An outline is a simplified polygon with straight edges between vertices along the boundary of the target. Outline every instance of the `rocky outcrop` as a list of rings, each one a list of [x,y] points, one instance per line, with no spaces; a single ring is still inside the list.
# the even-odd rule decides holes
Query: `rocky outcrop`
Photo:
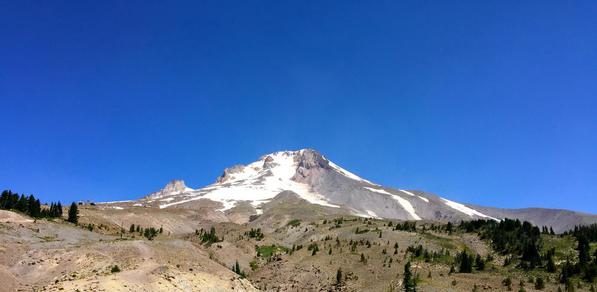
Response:
[[[230,179],[230,178],[233,174],[241,172],[245,166],[243,165],[236,165],[229,168],[226,168],[221,176],[219,176],[216,180],[217,183],[223,183]]]
[[[181,193],[189,191],[192,191],[192,189],[188,188],[183,180],[172,180],[163,188],[159,191],[152,193],[145,198],[155,200],[163,197]]]

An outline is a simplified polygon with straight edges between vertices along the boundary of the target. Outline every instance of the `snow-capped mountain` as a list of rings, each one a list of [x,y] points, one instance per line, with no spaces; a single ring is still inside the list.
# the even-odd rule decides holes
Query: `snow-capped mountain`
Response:
[[[597,222],[597,216],[573,211],[537,208],[517,209],[503,209],[458,203],[427,192],[382,186],[362,178],[327,159],[315,150],[304,149],[296,151],[284,151],[268,154],[247,165],[239,165],[228,168],[210,185],[196,189],[187,187],[182,180],[173,180],[162,189],[138,200],[101,203],[106,208],[121,210],[140,207],[151,208],[167,211],[180,209],[187,210],[203,210],[210,214],[209,218],[240,223],[249,221],[252,215],[269,214],[263,212],[292,196],[297,198],[306,205],[315,207],[325,214],[349,214],[366,217],[407,220],[455,221],[483,218],[497,220],[504,218],[516,218],[529,221],[538,226],[551,226],[558,232],[568,230],[578,224],[591,224]]]
[[[160,191],[151,194],[140,201],[161,208],[183,208],[194,202],[212,201],[220,204],[219,211],[225,212],[242,203],[248,203],[254,208],[256,214],[261,213],[261,205],[270,201],[281,192],[290,191],[310,203],[335,208],[339,208],[358,216],[380,218],[389,218],[409,220],[448,220],[482,218],[494,218],[470,207],[428,193],[384,187],[364,179],[333,163],[313,149],[277,152],[263,156],[258,160],[247,165],[239,165],[226,169],[215,183],[196,190],[189,188],[181,181],[173,181]]]

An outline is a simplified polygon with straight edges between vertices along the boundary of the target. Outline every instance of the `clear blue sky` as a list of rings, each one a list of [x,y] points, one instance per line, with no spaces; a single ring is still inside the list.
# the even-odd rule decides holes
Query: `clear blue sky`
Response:
[[[315,148],[338,164],[367,179],[389,186],[429,191],[462,202],[502,207],[552,207],[597,213],[597,1],[294,1],[291,5],[277,1],[168,1],[1,1],[0,6],[0,136],[0,188],[35,194],[43,199],[67,202],[79,199],[108,200],[136,198],[159,188],[173,178],[184,179],[190,187],[200,187],[213,182],[226,166],[254,161],[263,154],[284,149]]]

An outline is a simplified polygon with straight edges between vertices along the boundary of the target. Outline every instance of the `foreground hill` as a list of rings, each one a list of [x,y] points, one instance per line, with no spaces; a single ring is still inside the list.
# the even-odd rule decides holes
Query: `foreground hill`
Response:
[[[51,220],[35,220],[11,211],[0,211],[0,277],[3,283],[0,291],[231,291],[398,291],[404,288],[405,264],[410,261],[419,291],[474,291],[506,291],[509,285],[516,292],[523,285],[527,291],[533,291],[534,284],[528,281],[543,281],[546,291],[554,291],[565,286],[560,279],[568,260],[577,258],[575,237],[542,234],[539,254],[544,255],[554,248],[555,271],[549,272],[543,259],[535,269],[526,270],[519,267],[526,261],[517,254],[496,252],[488,240],[457,226],[424,221],[397,221],[328,213],[330,207],[312,204],[289,191],[262,205],[263,213],[252,221],[240,224],[212,216],[211,211],[201,212],[172,208],[160,209],[135,207],[119,209],[106,209],[100,206],[80,205],[79,225],[71,224],[60,218]],[[475,257],[481,259],[483,268],[475,262],[469,271],[463,271],[461,262],[464,251],[474,263]],[[572,282],[577,291],[589,291],[590,285],[575,276]],[[153,228],[163,230],[150,237],[143,231]],[[591,244],[591,255],[597,247]]]
[[[13,212],[0,210],[0,278],[2,283],[0,291],[59,291],[175,291],[179,290],[226,291],[256,291],[247,280],[241,279],[229,269],[210,259],[208,251],[199,248],[191,242],[172,237],[165,240],[148,241],[140,237],[120,236],[113,227],[106,226],[103,231],[96,226],[95,232],[61,221],[33,220]]]

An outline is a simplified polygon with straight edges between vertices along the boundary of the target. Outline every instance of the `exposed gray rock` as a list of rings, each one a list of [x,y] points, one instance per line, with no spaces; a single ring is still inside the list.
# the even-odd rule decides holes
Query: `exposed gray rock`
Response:
[[[152,199],[156,199],[171,195],[176,194],[182,193],[189,190],[186,186],[184,181],[182,180],[172,180],[163,188],[162,189],[147,196],[146,198],[152,200]]]
[[[225,169],[222,175],[217,178],[216,181],[216,182],[221,183],[223,183],[227,181],[230,177],[230,176],[243,170],[244,166],[245,165],[235,165],[233,166]]]

